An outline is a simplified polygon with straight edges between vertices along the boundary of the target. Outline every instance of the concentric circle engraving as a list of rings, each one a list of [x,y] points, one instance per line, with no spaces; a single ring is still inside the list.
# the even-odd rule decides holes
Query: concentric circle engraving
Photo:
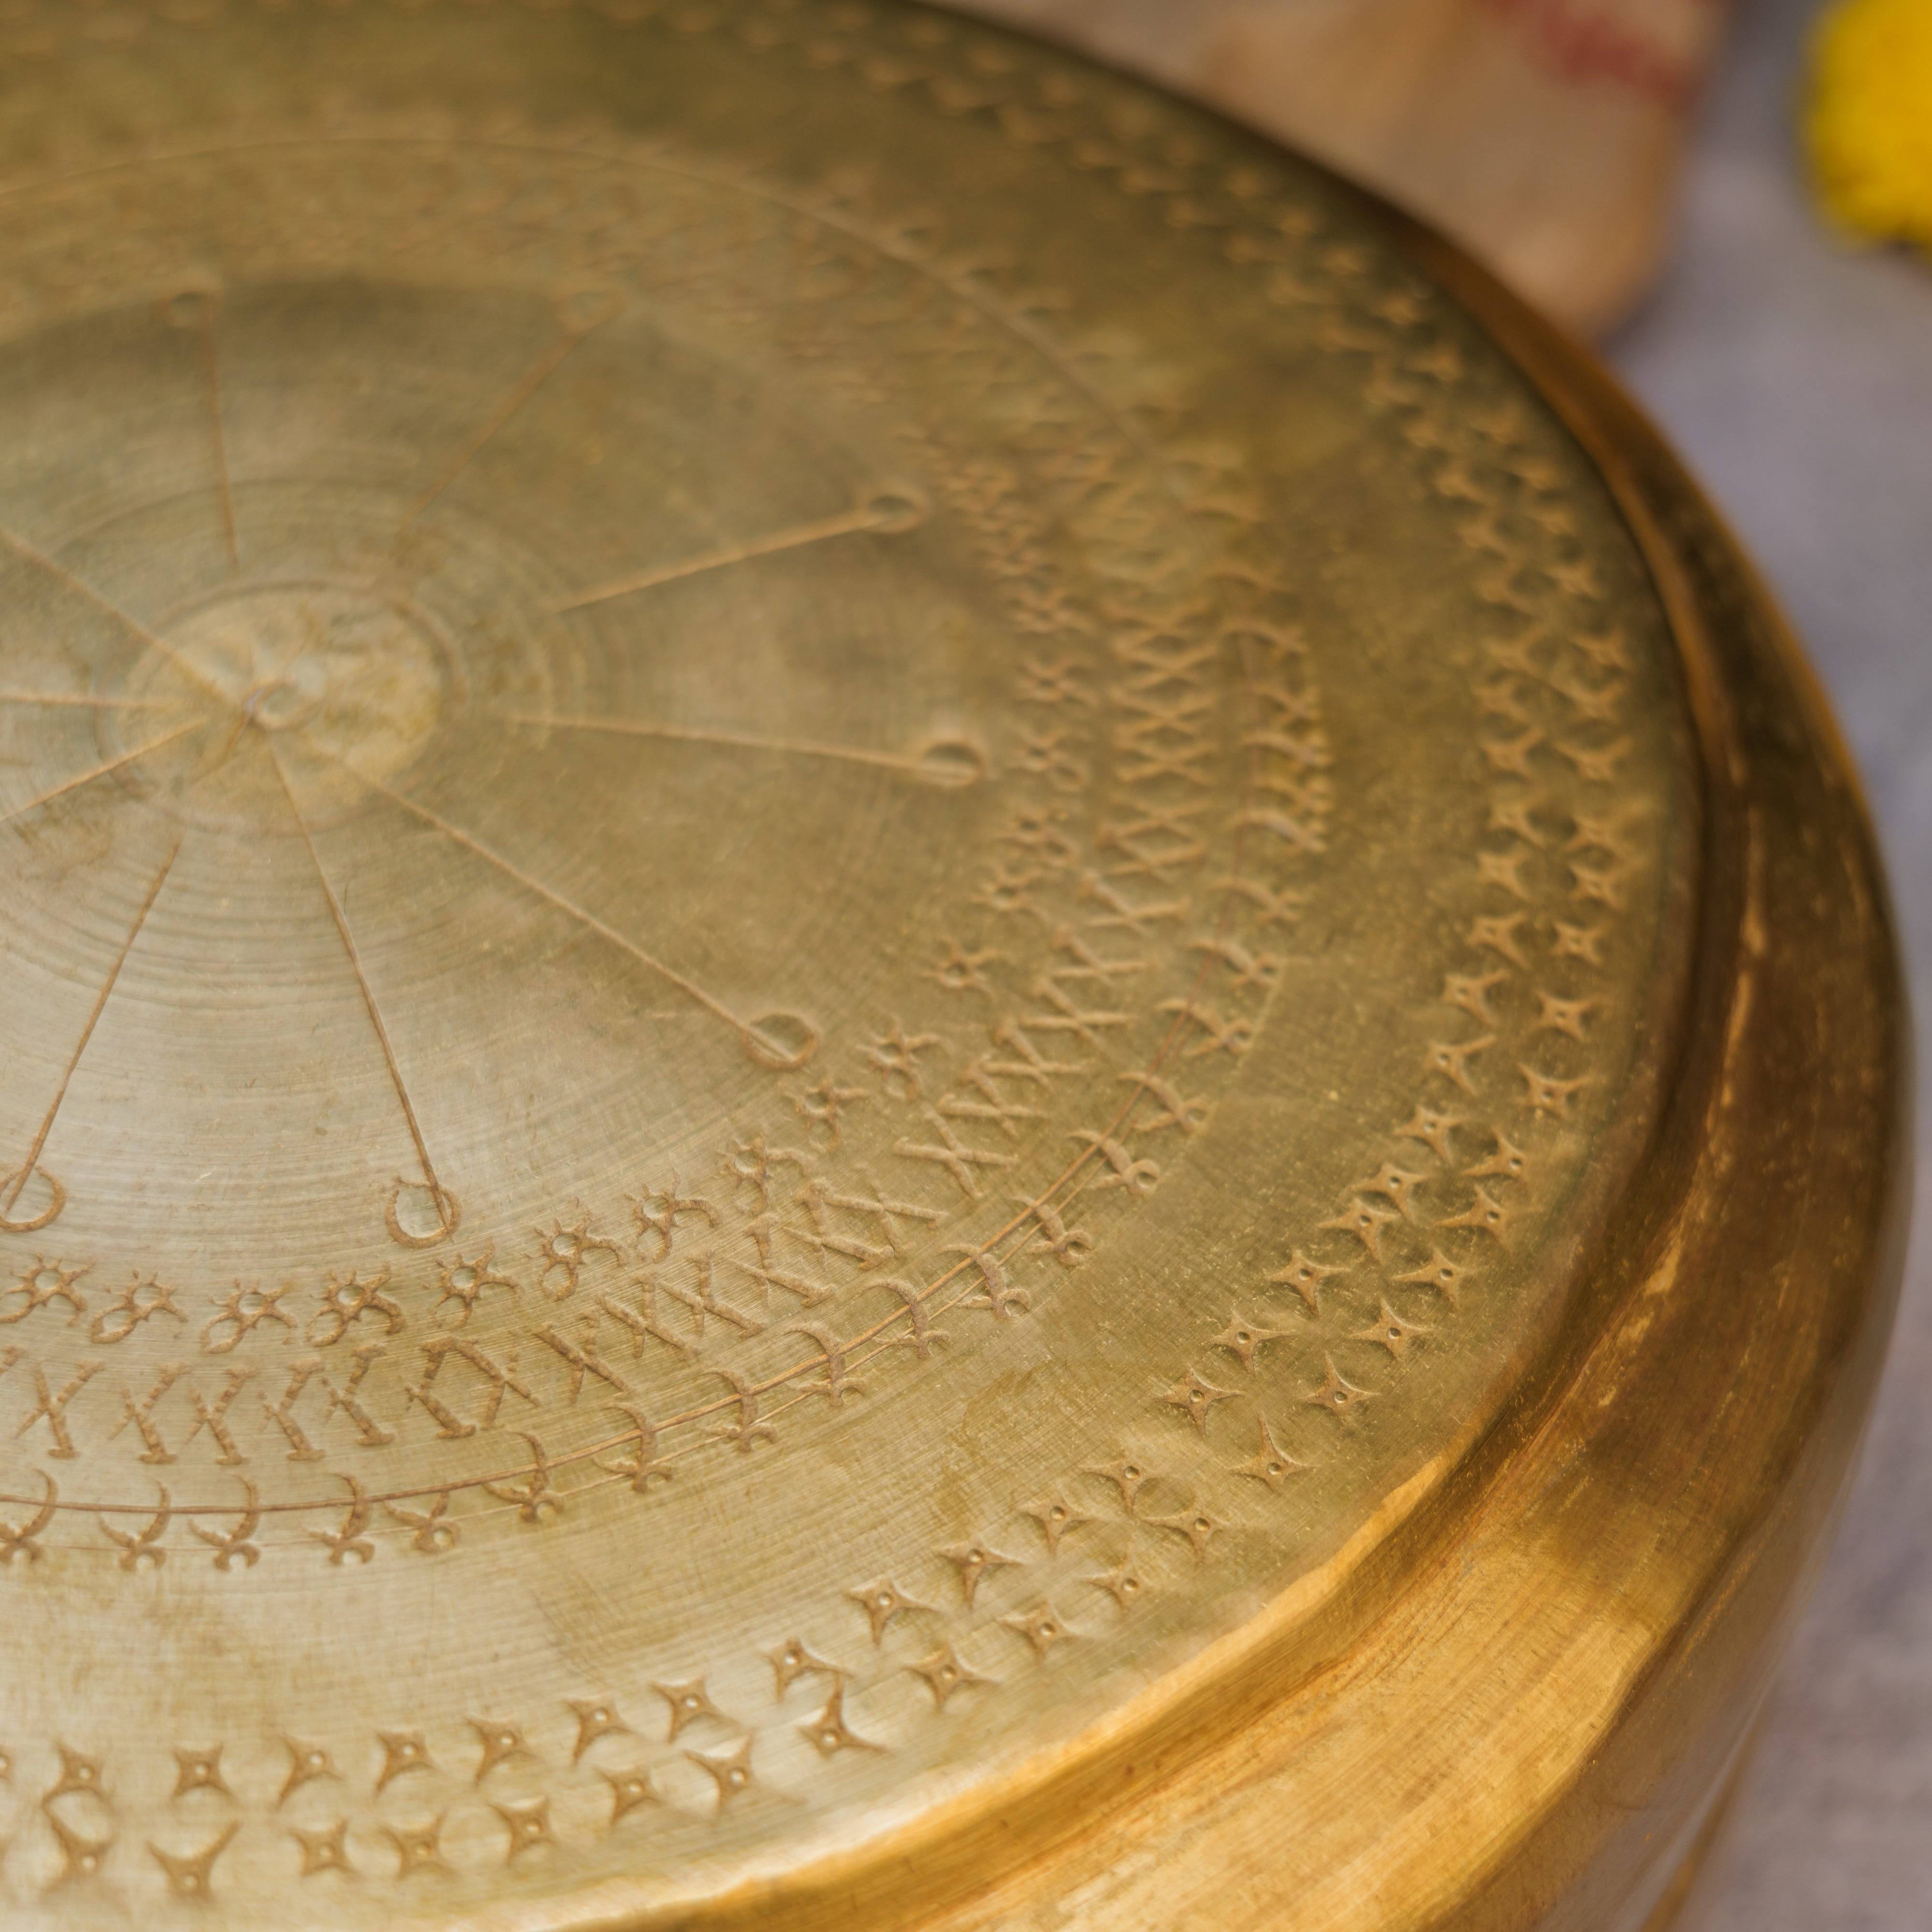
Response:
[[[208,68],[235,112],[143,92],[146,136],[0,196],[0,856],[9,994],[0,1022],[0,1558],[26,1657],[58,1652],[64,1623],[141,1667],[141,1695],[18,1684],[16,1783],[37,1807],[0,1867],[32,1924],[96,1886],[105,1924],[194,1909],[324,1926],[484,1912],[514,1891],[536,1924],[577,1923],[600,1885],[662,1911],[1007,1768],[1269,1609],[1398,1494],[1418,1508],[1556,1318],[1568,1264],[1646,1117],[1638,1045],[1676,971],[1688,786],[1661,614],[1601,488],[1529,391],[1439,296],[1290,166],[1139,96],[966,28],[806,0],[796,7],[337,17],[315,72],[279,29],[173,24],[142,44],[158,76]],[[608,61],[656,119],[544,123],[516,76]],[[355,75],[406,46],[434,111],[357,106]],[[882,163],[931,144],[942,214]]]

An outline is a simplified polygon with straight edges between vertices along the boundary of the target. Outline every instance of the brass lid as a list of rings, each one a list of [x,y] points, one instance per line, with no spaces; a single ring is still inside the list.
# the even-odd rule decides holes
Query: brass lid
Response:
[[[1624,1692],[1677,1646],[1706,1574],[1660,1526],[1696,1484],[1581,1474],[1611,1417],[1707,1455],[1746,1523],[1796,1481],[1696,1420],[1757,1374],[1761,1426],[1817,1442],[1828,1492],[1854,1431],[1888,1214],[1896,1008],[1877,884],[1842,766],[1702,509],[1594,375],[1454,259],[1292,158],[1121,80],[943,16],[828,0],[283,11],[39,4],[0,24],[0,1430],[10,1924],[328,1927],[903,1923],[1006,1882],[985,1923],[1232,1923],[1241,1854],[1178,1803],[1231,1804],[1270,1724],[1298,1846],[1239,1886],[1315,1925],[1424,1924],[1417,1898],[1462,1906],[1574,1794]],[[1598,1579],[1574,1527],[1532,1547],[1509,1485],[1582,1511],[1655,1596]],[[1754,1242],[1798,1271],[1820,1243],[1768,1363],[1708,1324],[1769,1304]],[[1538,1633],[1556,1576],[1588,1644],[1569,1665]],[[1602,1856],[1608,1824],[1538,1867],[1558,1892]],[[1818,1196],[1772,1179],[1802,1116]],[[1489,1790],[1473,1845],[1438,1840]]]

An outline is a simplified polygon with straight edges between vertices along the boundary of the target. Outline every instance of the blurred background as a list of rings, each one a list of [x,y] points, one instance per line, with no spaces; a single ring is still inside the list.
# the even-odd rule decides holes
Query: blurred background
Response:
[[[1812,654],[1859,758],[1887,850],[1921,1027],[1921,1093],[1932,1049],[1932,252],[1852,242],[1821,215],[1799,131],[1812,82],[1819,0],[953,0],[953,4],[1064,39],[1208,98],[1330,159],[1449,230],[1539,303],[1588,334],[1653,413],[1758,558]],[[1920,1216],[1890,1364],[1844,1522],[1785,1666],[1728,1828],[1700,1887],[1699,1932],[1927,1932],[1932,1922],[1932,1154],[1919,1162]],[[1910,121],[1892,149],[1918,170],[1932,244],[1932,66],[1906,83],[1894,59],[1886,81]],[[1932,0],[1861,0],[1868,16],[1888,7],[1900,55],[1932,50]]]

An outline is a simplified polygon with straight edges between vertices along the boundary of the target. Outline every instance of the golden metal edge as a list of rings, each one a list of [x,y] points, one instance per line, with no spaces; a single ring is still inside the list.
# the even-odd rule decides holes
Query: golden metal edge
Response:
[[[1700,1816],[1733,1768],[1850,1474],[1890,1328],[1910,1208],[1907,1027],[1892,918],[1861,794],[1827,706],[1750,567],[1659,436],[1594,360],[1447,242],[1370,194],[1330,181],[1468,308],[1549,402],[1606,478],[1650,565],[1675,626],[1706,772],[1706,868],[1686,1047],[1642,1184],[1624,1207],[1540,1392],[1532,1388],[1488,1443],[1457,1444],[1459,1487],[1486,1488],[1447,1536],[1441,1507],[1411,1536],[1385,1532],[1448,1469],[1423,1471],[1331,1569],[1298,1591],[1288,1620],[1343,1584],[1356,1551],[1410,1566],[1414,1583],[1349,1655],[1338,1652],[1288,1683],[1257,1659],[1252,1632],[1220,1645],[1188,1676],[1189,1708],[1127,1712],[1053,1768],[1014,1780],[1007,1804],[932,1817],[922,1830],[676,1910],[680,1925],[942,1925],[950,1931],[1067,1922],[1126,1931],[1210,1910],[1220,1926],[1638,1928],[1670,1887],[1683,1858],[1678,1820]],[[1642,1513],[1642,1571],[1658,1576],[1666,1534],[1680,1538],[1672,1611],[1624,1682],[1586,1668],[1608,1711],[1534,1797],[1444,1759],[1444,1808],[1464,1828],[1391,1873],[1389,1850],[1416,1822],[1348,1793],[1354,1859],[1330,1858],[1326,1886],[1282,1858],[1271,1884],[1256,1856],[1291,1814],[1305,1844],[1312,1775],[1297,1776],[1297,1720],[1346,1688],[1356,1703],[1318,1720],[1330,1738],[1361,1718],[1358,1766],[1414,1755],[1428,1724],[1411,1713],[1377,1742],[1372,1718],[1378,1668],[1432,1625],[1444,1658],[1491,1648],[1468,1617],[1443,1616],[1450,1542],[1468,1556],[1485,1534],[1528,1541],[1514,1507],[1612,1433],[1604,1419],[1679,1394],[1650,1336],[1660,1322],[1708,1366],[1690,1396],[1726,1409],[1734,1367],[1683,1300],[1659,1312],[1690,1258],[1747,1231],[1760,1250],[1808,1252],[1800,1196],[1765,1180],[1761,1200],[1736,1202],[1726,1182],[1783,1123],[1744,1120],[1737,1103],[1748,1082],[1788,1099],[1816,1078],[1844,1130],[1811,1136],[1868,1206],[1860,1230],[1820,1257],[1802,1310],[1819,1346],[1786,1349],[1767,1427],[1714,1470]],[[1824,996],[1834,960],[1851,996],[1850,1062],[1786,1058],[1764,1015],[1766,992]],[[1812,918],[1790,953],[1776,950],[1766,868],[1794,856],[1819,890],[1842,884],[1855,926],[1843,945]],[[492,1925],[638,1928],[666,1922],[606,1888]],[[1765,841],[1766,817],[1790,809],[1809,782],[1832,832],[1826,856]],[[1498,1711],[1526,1770],[1562,1712]],[[1528,1615],[1577,1576],[1528,1563],[1516,1606]],[[1732,1521],[1700,1564],[1680,1540],[1726,1500]],[[1780,790],[1765,764],[1778,751],[1807,766]],[[1740,1282],[1749,1270],[1715,1256],[1714,1280]],[[1372,1886],[1349,1876],[1368,1857],[1383,1868]],[[1670,1433],[1653,1422],[1634,1428],[1654,1448]]]
[[[1780,1067],[1762,1006],[1739,990],[1755,985],[1767,944],[1762,915],[1766,848],[1742,836],[1779,800],[1744,754],[1756,742],[1740,716],[1754,679],[1798,686],[1789,714],[1804,716],[1820,767],[1812,773],[1836,799],[1848,884],[1863,903],[1849,978],[1870,1023],[1851,1064],[1903,1097],[1895,1060],[1901,1014],[1882,890],[1850,777],[1819,703],[1760,594],[1748,584],[1728,602],[1714,581],[1742,568],[1693,489],[1606,378],[1444,245],[1364,200],[1520,362],[1612,480],[1671,604],[1712,775],[1700,976],[1686,1058],[1672,1060],[1674,1084],[1670,1128],[1563,1343],[1486,1440],[1463,1442],[1390,1501],[1383,1526],[1406,1514],[1408,1529],[1392,1538],[1372,1527],[1282,1612],[1288,1624],[1324,1589],[1342,1601],[1327,1627],[1330,1655],[1312,1665],[1301,1646],[1257,1670],[1252,1636],[1221,1646],[1189,1675],[1183,1705],[1151,1719],[1144,1707],[1088,1742],[1090,1774],[1138,1771],[1131,1792],[1078,1809],[1084,1792],[1069,1773],[1057,1788],[1032,1780],[1026,1792],[1044,1816],[1027,1827],[996,1809],[980,1819],[981,1834],[935,1819],[936,1856],[908,1870],[909,1840],[680,1912],[678,1922],[734,1924],[777,1913],[788,1926],[846,1922],[1023,1924],[1054,1913],[1056,1900],[1090,1881],[1082,1923],[1139,1926],[1190,1916],[1177,1896],[1159,1918],[1146,1910],[1153,1894],[1115,1891],[1121,1856],[1166,1834],[1185,1840],[1197,1868],[1220,1866],[1219,1878],[1201,1893],[1217,1923],[1635,1925],[1637,1920],[1579,1916],[1623,1883],[1619,1910],[1668,1881],[1670,1855],[1630,1848],[1640,1822],[1659,1821],[1657,1836],[1682,1845],[1677,1826],[1727,1768],[1794,1600],[1792,1580],[1816,1547],[1825,1503],[1842,1481],[1882,1346],[1887,1273],[1902,1235],[1904,1200],[1896,1181],[1880,1173],[1880,1208],[1862,1243],[1833,1252],[1805,1304],[1838,1342],[1836,1353],[1797,1362],[1770,1412],[1791,1424],[1744,1472],[1759,1478],[1720,1550],[1679,1592],[1676,1610],[1642,1648],[1641,1672],[1623,1686],[1601,1734],[1606,1758],[1647,1723],[1663,1732],[1644,1808],[1621,1832],[1603,1823],[1629,1802],[1592,1796],[1599,1757],[1580,1758],[1546,1780],[1540,1806],[1498,1811],[1492,1793],[1468,1815],[1488,1831],[1475,1831],[1460,1876],[1441,1857],[1405,1894],[1390,1880],[1364,1886],[1358,1909],[1304,1910],[1281,1895],[1244,1922],[1232,1903],[1234,1889],[1253,1901],[1268,1883],[1240,1822],[1224,1805],[1220,1823],[1201,1823],[1231,1791],[1297,1792],[1294,1717],[1326,1680],[1342,1685],[1359,1706],[1372,1705],[1379,1668],[1445,1586],[1455,1545],[1506,1544],[1510,1498],[1536,1499],[1535,1471],[1587,1454],[1596,1413],[1578,1392],[1591,1384],[1629,1407],[1643,1389],[1673,1386],[1666,1366],[1640,1352],[1657,1318],[1680,1322],[1694,1352],[1701,1331],[1681,1308],[1645,1314],[1673,1224],[1681,1232],[1702,1207],[1726,1206],[1721,1180],[1694,1164],[1693,1143],[1732,1076],[1794,1088],[1802,1078],[1795,1061]],[[1670,1662],[1714,1644],[1735,1680],[1718,1718],[1697,1727],[1672,1719]],[[487,1923],[585,1926],[586,1900],[498,1908]],[[1904,1136],[1880,1110],[1860,1143],[1878,1157],[1846,1163],[1855,1184],[1882,1168],[1887,1150],[1902,1162]],[[1511,1718],[1508,1742],[1526,1756],[1540,1741],[1534,1725]],[[1408,1566],[1411,1587],[1393,1604],[1376,1586]],[[612,1895],[605,1925],[650,1923]],[[1724,1372],[1706,1375],[1694,1393],[1710,1394],[1729,1375],[1726,1352],[1708,1351]],[[1467,1619],[1442,1624],[1443,1652],[1468,1640]],[[1360,1812],[1349,1822],[1362,1844],[1373,1846],[1373,1816]],[[1001,1889],[975,1904],[958,1901],[988,1876]],[[1804,929],[1814,963],[1828,954],[1816,924]],[[1754,640],[1731,634],[1740,612],[1766,634]],[[1539,1898],[1563,1896],[1551,1916],[1522,1916]],[[1517,1594],[1532,1606],[1534,1573],[1526,1557]],[[1406,1717],[1384,1754],[1414,1742]],[[1412,1507],[1455,1483],[1442,1507]],[[1744,1480],[1734,1460],[1720,1472],[1733,1486]],[[1794,1216],[1796,1204],[1768,1189],[1770,1199]],[[986,1862],[994,1843],[1018,1852]],[[1672,1499],[1679,1516],[1696,1511],[1685,1497]],[[1356,1628],[1368,1616],[1380,1616],[1366,1637]],[[1559,1849],[1538,1862],[1544,1837]],[[1747,1644],[1732,1641],[1741,1629],[1754,1632]]]

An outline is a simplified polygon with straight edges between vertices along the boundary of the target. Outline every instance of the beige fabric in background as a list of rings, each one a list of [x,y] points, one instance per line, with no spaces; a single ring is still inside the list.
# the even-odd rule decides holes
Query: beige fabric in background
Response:
[[[966,9],[1048,34],[1157,76],[1325,159],[1453,235],[1540,306],[1582,332],[1599,333],[1628,310],[1660,266],[1687,122],[1721,34],[1725,0],[953,0]]]

